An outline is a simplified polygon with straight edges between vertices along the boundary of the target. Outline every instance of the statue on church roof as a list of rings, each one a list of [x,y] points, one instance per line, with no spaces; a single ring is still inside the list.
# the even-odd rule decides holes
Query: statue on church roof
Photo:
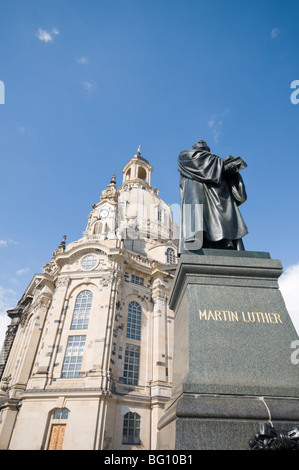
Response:
[[[179,253],[191,251],[196,251],[201,248],[214,248],[240,250],[245,250],[242,239],[248,232],[246,225],[238,208],[247,198],[244,182],[239,172],[248,166],[240,157],[234,158],[230,156],[224,159],[211,153],[210,149],[204,140],[199,140],[191,149],[182,151],[178,158],[178,168],[180,175],[181,215]]]

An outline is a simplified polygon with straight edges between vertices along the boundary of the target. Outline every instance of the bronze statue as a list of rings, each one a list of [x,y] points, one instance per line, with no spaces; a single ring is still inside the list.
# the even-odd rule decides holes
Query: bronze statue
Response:
[[[242,238],[249,232],[238,208],[247,198],[244,182],[239,172],[248,166],[240,157],[235,158],[231,156],[223,159],[211,153],[209,147],[203,140],[199,140],[191,149],[182,151],[178,158],[178,169],[180,173],[181,211],[179,254],[197,250],[201,248],[214,248],[240,250],[245,250]]]

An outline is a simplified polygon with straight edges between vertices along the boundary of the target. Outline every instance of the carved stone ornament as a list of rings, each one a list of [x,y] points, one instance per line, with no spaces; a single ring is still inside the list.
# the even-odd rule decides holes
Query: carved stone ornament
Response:
[[[159,309],[163,309],[167,300],[167,298],[163,292],[159,291],[154,291],[152,294],[153,299],[157,308]]]
[[[27,309],[28,310],[24,312],[21,317],[20,322],[20,326],[23,327],[24,327],[27,321],[30,311]]]
[[[55,283],[56,290],[59,292],[61,292],[65,291],[68,286],[70,282],[70,278],[67,276],[63,276],[65,277],[58,278]]]
[[[55,261],[51,260],[50,262],[43,266],[44,270],[44,273],[52,275],[56,270],[57,268]]]
[[[52,296],[48,294],[42,293],[37,299],[34,305],[34,309],[35,311],[39,311],[46,312],[50,305],[52,300]]]
[[[251,450],[299,450],[299,426],[292,429],[293,430],[287,431],[284,429],[276,429],[271,425],[267,423],[260,424],[260,432],[254,436],[254,438],[250,439],[249,444]]]
[[[1,384],[1,388],[0,386],[1,391],[5,394],[5,398],[8,400],[10,397],[10,393],[11,387],[10,385],[12,377],[11,374],[8,376],[3,378]]]
[[[3,378],[2,381],[1,385],[1,389],[3,392],[7,392],[9,390],[9,386],[11,379],[11,374],[8,376]]]
[[[111,200],[115,200],[117,199],[117,195],[116,182],[115,175],[113,175],[111,179],[111,181],[108,185],[105,190],[103,190],[101,195],[100,198],[101,201],[106,199]]]
[[[18,328],[18,323],[16,324],[12,324],[8,325],[7,329],[6,334],[7,339],[11,339],[15,337],[16,332]]]

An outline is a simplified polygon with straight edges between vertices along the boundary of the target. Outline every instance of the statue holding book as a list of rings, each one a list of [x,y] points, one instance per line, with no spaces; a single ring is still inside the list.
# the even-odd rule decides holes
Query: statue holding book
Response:
[[[246,201],[247,197],[244,183],[240,171],[248,166],[240,157],[235,158],[231,156],[224,159],[211,153],[209,147],[203,140],[199,140],[191,149],[182,151],[178,158],[178,169],[180,173],[181,212],[179,253],[185,253],[189,251],[196,251],[201,248],[214,248],[240,250],[244,250],[244,245],[242,239],[248,232],[246,225],[239,210],[239,206]]]

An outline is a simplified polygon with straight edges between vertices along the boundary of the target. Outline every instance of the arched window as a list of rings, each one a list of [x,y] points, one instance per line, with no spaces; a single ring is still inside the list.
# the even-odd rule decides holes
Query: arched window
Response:
[[[166,252],[167,263],[170,264],[174,264],[176,263],[176,259],[175,252],[172,248],[168,248]]]
[[[130,301],[128,308],[128,312],[127,329],[126,336],[127,338],[131,338],[136,340],[140,340],[141,338],[141,307],[137,302],[133,301],[131,303]]]
[[[122,444],[132,444],[139,445],[140,443],[140,428],[141,418],[139,414],[135,413],[129,412],[124,415],[123,428],[123,437]]]
[[[72,320],[71,329],[88,329],[89,316],[91,308],[93,295],[89,290],[85,290],[78,294],[76,301]]]
[[[67,408],[59,408],[54,411],[53,419],[55,420],[68,419],[68,415],[69,411]]]
[[[146,180],[146,171],[143,167],[139,167],[138,170],[138,178],[144,180]]]
[[[96,235],[100,235],[102,231],[102,223],[100,222],[96,222],[96,223],[94,227],[94,234]]]

